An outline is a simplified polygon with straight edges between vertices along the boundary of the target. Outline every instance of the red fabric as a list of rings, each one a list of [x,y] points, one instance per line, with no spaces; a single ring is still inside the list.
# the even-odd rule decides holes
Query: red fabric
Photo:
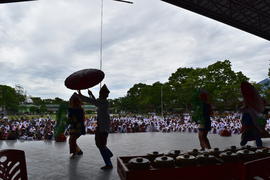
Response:
[[[241,90],[244,100],[244,101],[246,104],[254,109],[259,112],[263,112],[264,108],[264,103],[257,90],[249,83],[245,81],[241,83]]]

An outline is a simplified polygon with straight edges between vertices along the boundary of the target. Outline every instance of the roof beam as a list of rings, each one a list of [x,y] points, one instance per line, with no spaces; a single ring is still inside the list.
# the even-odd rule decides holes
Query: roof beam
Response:
[[[34,0],[0,0],[0,4],[3,3],[9,3],[18,2],[31,1],[36,1]]]
[[[270,15],[269,17],[270,4],[265,1],[259,0],[261,1],[241,0],[161,0],[163,1],[177,6],[194,12],[213,19],[250,33],[256,35],[265,39],[270,40]]]

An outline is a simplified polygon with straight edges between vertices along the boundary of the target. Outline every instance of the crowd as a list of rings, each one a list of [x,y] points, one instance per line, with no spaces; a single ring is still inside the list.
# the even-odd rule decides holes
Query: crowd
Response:
[[[18,139],[25,140],[51,140],[53,137],[53,128],[56,122],[49,117],[29,118],[25,117],[13,118],[3,117],[0,121],[0,140],[14,140]]]
[[[132,116],[112,116],[111,133],[124,133],[147,132],[192,132],[196,133],[198,129],[198,124],[194,122],[189,114],[183,114],[181,115],[168,115],[163,117],[153,115],[147,116],[136,115]],[[225,129],[229,131],[234,134],[239,134],[241,127],[241,113],[228,113],[226,114],[215,114],[211,119],[211,128],[212,126],[211,133],[215,134]],[[94,133],[95,127],[95,118],[91,118],[87,120],[86,128],[88,133]],[[270,120],[269,118],[266,126],[266,130],[270,132]]]
[[[183,114],[179,115],[167,115],[163,118],[159,116],[155,115],[111,115],[111,128],[110,133],[125,133],[148,132],[183,132],[196,133],[198,129],[198,125],[192,120],[189,114]],[[53,137],[55,122],[50,116],[45,116],[47,117],[31,118],[22,117],[18,118],[11,118],[5,117],[0,120],[0,140],[8,139],[9,140],[19,139],[24,140],[51,140]],[[242,115],[239,113],[228,113],[226,114],[215,114],[211,119],[212,123],[211,124],[212,128],[210,133],[216,134],[225,129],[229,131],[233,134],[240,134],[241,124],[240,120]],[[96,117],[94,116],[86,119],[85,124],[87,134],[94,134],[96,126]],[[267,120],[266,130],[270,133],[270,119]]]

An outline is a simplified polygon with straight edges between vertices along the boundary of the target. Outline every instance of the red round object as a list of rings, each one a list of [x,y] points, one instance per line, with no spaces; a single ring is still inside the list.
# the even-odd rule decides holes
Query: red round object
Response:
[[[264,104],[263,100],[254,86],[253,86],[249,83],[245,81],[241,83],[241,90],[244,100],[245,103],[252,108],[259,112],[263,112],[264,108]]]
[[[105,75],[103,71],[96,69],[85,69],[75,72],[66,78],[65,82],[65,86],[70,89],[75,90],[87,89],[92,87],[98,84],[103,80]]]
[[[227,130],[223,129],[225,130],[221,130],[219,134],[221,135],[219,136],[225,136],[226,137],[231,136],[231,132]]]
[[[55,141],[58,142],[65,142],[66,141],[66,137],[62,132],[59,136],[55,137]]]

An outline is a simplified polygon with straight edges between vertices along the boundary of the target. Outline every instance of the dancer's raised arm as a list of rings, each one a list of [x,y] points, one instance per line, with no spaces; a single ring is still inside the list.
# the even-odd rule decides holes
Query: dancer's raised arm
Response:
[[[97,105],[97,101],[95,97],[91,91],[89,89],[88,92],[89,97],[85,96],[81,94],[80,89],[78,92],[79,95],[78,95],[81,100],[81,101],[91,103],[89,104]]]

